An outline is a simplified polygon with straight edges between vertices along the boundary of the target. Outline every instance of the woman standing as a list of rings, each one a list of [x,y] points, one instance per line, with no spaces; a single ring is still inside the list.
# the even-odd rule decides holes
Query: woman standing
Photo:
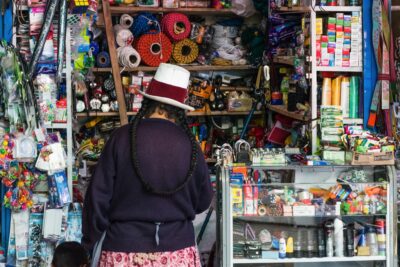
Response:
[[[193,108],[184,104],[187,98],[190,73],[181,67],[169,64],[161,64],[146,92],[140,92],[145,96],[142,106],[132,124],[121,127],[114,132],[108,141],[101,156],[86,195],[83,213],[83,237],[82,242],[87,249],[91,250],[105,230],[106,234],[102,247],[100,267],[124,266],[167,266],[171,267],[200,266],[199,255],[195,245],[195,235],[192,221],[197,213],[201,213],[209,207],[212,197],[212,192],[207,165],[203,155],[187,124],[185,110],[193,110]]]

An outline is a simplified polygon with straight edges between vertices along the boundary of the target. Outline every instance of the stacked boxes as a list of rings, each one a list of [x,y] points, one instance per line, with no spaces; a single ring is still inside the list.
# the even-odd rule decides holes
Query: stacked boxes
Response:
[[[326,28],[324,28],[324,20],[321,18],[317,18],[316,25],[316,31],[317,39],[316,43],[317,55],[317,65],[322,66],[351,67],[361,66],[362,62],[361,55],[362,51],[361,20],[359,12],[353,12],[352,15],[346,15],[343,13],[337,13],[335,17],[331,16],[325,19],[326,23]]]

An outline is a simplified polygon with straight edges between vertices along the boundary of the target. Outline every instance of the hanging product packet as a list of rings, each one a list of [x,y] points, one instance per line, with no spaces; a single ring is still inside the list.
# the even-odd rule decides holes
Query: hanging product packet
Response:
[[[65,236],[65,240],[68,241],[72,241],[81,242],[82,236],[82,207],[80,203],[72,203],[69,208],[68,217],[68,224]]]
[[[41,251],[42,233],[43,217],[43,213],[32,213],[30,214],[29,223],[29,235],[28,250],[29,264],[32,266],[40,266],[41,262]]]

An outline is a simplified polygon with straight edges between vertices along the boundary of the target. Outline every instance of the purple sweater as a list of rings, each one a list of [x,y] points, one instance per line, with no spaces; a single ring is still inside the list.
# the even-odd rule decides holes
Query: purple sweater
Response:
[[[201,213],[209,207],[212,197],[212,192],[207,165],[199,148],[197,167],[190,181],[183,189],[168,197],[161,196],[148,193],[134,171],[131,161],[131,148],[130,125],[126,125],[118,129],[112,134],[103,151],[86,194],[83,211],[83,236],[82,243],[87,249],[91,250],[96,242],[100,239],[102,232],[106,230],[106,236],[102,249],[107,251],[122,252],[161,252],[177,250],[195,245],[195,235],[192,221],[197,213]],[[185,132],[177,125],[167,120],[159,119],[143,119],[138,127],[137,132],[137,152],[143,177],[156,189],[171,190],[179,186],[185,178],[190,165],[191,153],[191,143]]]

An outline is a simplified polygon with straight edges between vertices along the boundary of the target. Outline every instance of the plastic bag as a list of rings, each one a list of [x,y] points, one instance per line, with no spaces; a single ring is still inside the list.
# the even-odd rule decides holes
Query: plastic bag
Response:
[[[254,5],[252,0],[232,0],[232,12],[236,14],[237,15],[245,17],[249,17],[255,14],[256,12]]]

